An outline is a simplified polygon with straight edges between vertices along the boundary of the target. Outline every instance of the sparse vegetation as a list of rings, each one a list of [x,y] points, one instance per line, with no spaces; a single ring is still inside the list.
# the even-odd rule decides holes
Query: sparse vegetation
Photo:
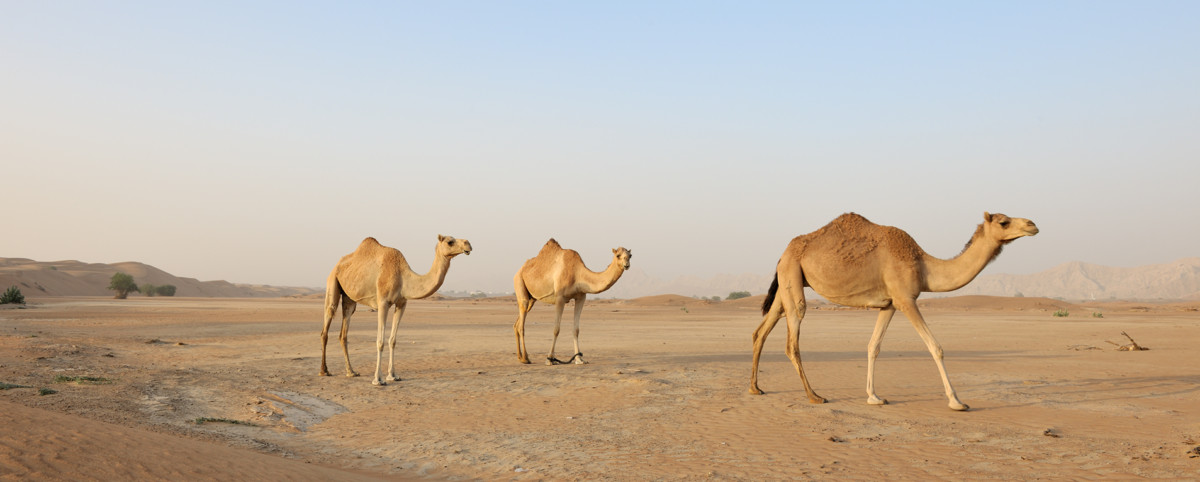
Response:
[[[729,293],[729,294],[726,300],[733,300],[750,297],[752,295],[747,291],[736,291]]]
[[[87,384],[104,384],[111,383],[111,380],[101,377],[79,376],[72,376],[60,375],[55,378],[55,383],[64,383]]]
[[[139,291],[149,298],[155,296],[157,287],[154,284],[146,283],[139,286]]]
[[[722,300],[722,299],[719,295],[715,295],[710,298],[710,301],[717,302],[723,301]]]
[[[1062,309],[1055,311],[1053,314],[1054,317],[1067,317],[1070,315],[1069,314],[1068,310]]]
[[[25,304],[25,299],[18,287],[14,285],[7,289],[0,297],[0,304]]]
[[[225,423],[237,425],[256,426],[256,425],[250,422],[224,418],[200,417],[193,420],[193,423],[200,425],[206,423]]]
[[[1103,313],[1099,312],[1093,312],[1092,315],[1093,318],[1102,318],[1104,317]]]
[[[140,292],[139,288],[132,276],[121,272],[114,274],[110,280],[110,286],[106,289],[116,291],[115,299],[126,299],[129,293],[134,292]]]
[[[40,388],[38,394],[41,396],[49,395],[53,394],[58,393],[57,391],[52,389],[46,388]]]
[[[29,388],[31,387],[21,385],[13,384],[5,382],[0,382],[0,390],[5,390],[19,388]]]
[[[161,296],[174,296],[176,293],[176,286],[168,284],[155,287],[155,291],[156,295]]]

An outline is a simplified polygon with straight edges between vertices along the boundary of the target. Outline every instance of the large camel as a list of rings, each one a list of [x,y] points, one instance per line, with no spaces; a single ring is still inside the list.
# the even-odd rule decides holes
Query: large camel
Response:
[[[524,342],[524,327],[526,316],[537,300],[554,304],[556,310],[552,345],[547,358],[547,365],[566,363],[586,364],[579,347],[580,318],[587,293],[600,293],[610,288],[630,266],[631,251],[623,247],[613,249],[613,260],[603,272],[594,272],[588,269],[576,251],[562,248],[552,237],[541,249],[537,256],[526,261],[514,277],[514,289],[518,306],[518,317],[514,326],[518,348],[519,361],[526,364],[530,363]],[[565,362],[555,358],[555,346],[560,330],[560,324],[565,305],[569,300],[574,300],[574,341],[575,353],[571,359]]]
[[[757,382],[759,360],[765,340],[781,316],[786,315],[788,332],[786,351],[799,375],[810,403],[822,403],[826,401],[812,391],[803,369],[799,349],[799,327],[806,310],[803,287],[808,286],[832,302],[847,306],[878,308],[879,312],[873,335],[868,345],[867,384],[868,404],[881,405],[888,403],[876,395],[873,383],[874,366],[884,332],[898,307],[913,325],[931,353],[940,373],[951,410],[966,410],[970,408],[959,400],[948,379],[943,361],[943,350],[930,331],[915,302],[921,292],[945,292],[961,288],[974,279],[983,268],[999,255],[1005,245],[1018,238],[1037,234],[1039,230],[1031,220],[984,212],[983,220],[962,252],[954,259],[944,260],[930,256],[904,231],[894,227],[877,225],[854,213],[844,214],[815,232],[794,238],[787,246],[777,265],[776,274],[763,305],[764,319],[753,335],[754,349],[750,393],[762,394]]]
[[[398,325],[404,312],[408,300],[425,298],[435,293],[443,283],[452,258],[460,254],[470,254],[472,247],[468,240],[439,235],[433,265],[428,274],[420,275],[413,271],[399,250],[382,245],[372,237],[365,238],[355,251],[341,258],[328,277],[324,308],[324,323],[321,335],[322,345],[321,375],[329,376],[326,364],[326,350],[329,328],[340,301],[342,309],[340,340],[345,358],[347,376],[359,376],[351,367],[347,346],[347,335],[349,322],[359,302],[377,310],[378,318],[377,347],[377,364],[372,385],[387,385],[380,377],[385,321],[392,305],[396,308],[391,330],[387,381],[399,381],[394,372],[394,353]]]

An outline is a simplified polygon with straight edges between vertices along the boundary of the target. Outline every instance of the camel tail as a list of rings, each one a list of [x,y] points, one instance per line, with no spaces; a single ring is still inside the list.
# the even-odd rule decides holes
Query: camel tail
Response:
[[[770,309],[774,301],[779,284],[778,281],[778,274],[776,274],[772,282],[762,305],[762,314],[766,315]]]

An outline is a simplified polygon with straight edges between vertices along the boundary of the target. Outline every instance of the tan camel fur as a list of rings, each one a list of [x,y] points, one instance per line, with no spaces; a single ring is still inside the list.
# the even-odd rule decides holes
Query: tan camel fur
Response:
[[[601,293],[611,287],[630,266],[631,251],[623,247],[613,249],[613,260],[603,272],[594,272],[587,269],[577,251],[562,248],[556,240],[550,239],[542,248],[537,256],[526,261],[514,277],[514,286],[518,307],[518,316],[514,326],[517,341],[519,361],[526,364],[530,363],[525,347],[524,328],[526,316],[537,300],[554,304],[556,310],[552,345],[547,358],[547,365],[567,363],[585,364],[579,345],[580,318],[587,293]],[[560,330],[560,324],[565,305],[569,300],[574,300],[574,341],[575,353],[571,360],[565,362],[555,359],[555,346]]]
[[[347,346],[347,335],[349,322],[359,302],[377,310],[378,320],[377,343],[377,363],[372,385],[387,385],[380,377],[385,321],[392,305],[396,308],[388,343],[390,347],[387,381],[399,381],[394,372],[394,353],[398,325],[403,315],[408,300],[425,298],[435,293],[443,283],[452,258],[460,254],[470,254],[472,247],[468,240],[439,235],[432,268],[426,275],[420,275],[413,272],[403,255],[396,249],[384,246],[371,237],[364,239],[355,251],[341,258],[328,277],[324,308],[324,323],[321,335],[322,346],[321,375],[329,376],[326,364],[326,350],[329,328],[340,301],[342,309],[340,340],[346,363],[346,376],[359,376],[351,367]]]
[[[879,312],[872,337],[868,345],[867,384],[868,404],[879,405],[888,403],[876,395],[873,383],[874,364],[880,350],[881,340],[896,309],[903,312],[915,328],[933,357],[941,376],[951,410],[966,410],[970,408],[959,400],[947,376],[943,361],[943,350],[930,331],[915,302],[921,292],[945,292],[961,288],[974,279],[1001,251],[1006,244],[1018,238],[1037,234],[1039,230],[1031,220],[984,212],[983,220],[962,252],[954,259],[944,260],[929,256],[906,232],[894,227],[877,225],[854,213],[844,214],[817,231],[794,238],[788,245],[777,265],[776,275],[763,306],[764,319],[753,335],[753,363],[749,392],[762,395],[757,383],[759,359],[765,340],[781,316],[786,315],[788,332],[786,351],[799,375],[810,402],[822,404],[825,400],[812,391],[803,369],[799,349],[799,327],[806,310],[803,287],[810,287],[830,301],[846,306],[878,308]]]

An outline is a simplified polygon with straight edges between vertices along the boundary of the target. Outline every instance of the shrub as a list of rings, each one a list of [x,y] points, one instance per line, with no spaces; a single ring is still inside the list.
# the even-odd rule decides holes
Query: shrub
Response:
[[[132,276],[122,272],[118,272],[113,275],[110,281],[110,286],[107,288],[116,292],[115,299],[126,299],[129,293],[134,292],[140,292],[140,291]]]
[[[1092,315],[1093,318],[1102,318],[1104,317],[1103,313],[1099,312],[1093,312]]]
[[[144,295],[148,297],[152,297],[156,295],[157,286],[149,283],[139,285],[140,292],[144,294]]]
[[[23,295],[18,288],[14,284],[0,296],[0,304],[25,304],[25,300]]]
[[[1069,316],[1069,312],[1065,309],[1061,309],[1054,312],[1052,316],[1059,317],[1067,317]]]
[[[734,300],[749,297],[752,295],[747,291],[736,291],[730,293],[726,299],[729,300]]]
[[[168,284],[155,287],[155,293],[160,296],[174,296],[176,293],[176,286]]]

